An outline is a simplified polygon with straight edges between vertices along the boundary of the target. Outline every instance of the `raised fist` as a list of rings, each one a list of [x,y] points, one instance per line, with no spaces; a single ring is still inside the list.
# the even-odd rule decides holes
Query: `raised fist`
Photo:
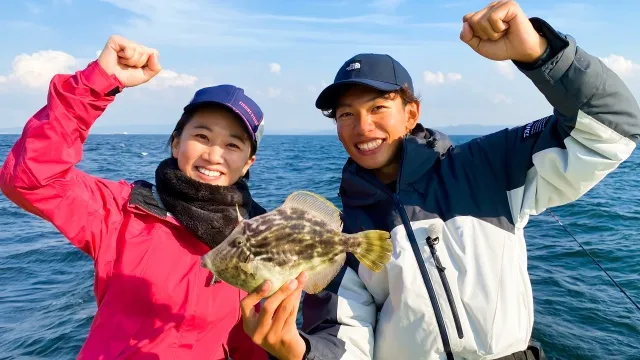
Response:
[[[113,74],[123,83],[125,87],[134,87],[147,82],[161,71],[161,67],[159,63],[157,50],[143,46],[117,35],[113,35],[109,39],[97,60],[100,66],[109,74]]]
[[[527,63],[533,62],[544,53],[547,46],[547,41],[537,33],[530,21],[515,0],[498,0],[490,3],[481,10],[466,14],[463,18],[463,26],[459,38],[466,43],[476,52],[486,58],[493,60],[514,60]]]

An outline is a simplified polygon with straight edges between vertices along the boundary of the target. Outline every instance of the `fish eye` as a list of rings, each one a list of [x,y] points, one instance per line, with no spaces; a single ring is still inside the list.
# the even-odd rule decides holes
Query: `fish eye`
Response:
[[[238,246],[242,246],[243,243],[243,239],[240,237],[236,237],[234,240],[235,245]]]

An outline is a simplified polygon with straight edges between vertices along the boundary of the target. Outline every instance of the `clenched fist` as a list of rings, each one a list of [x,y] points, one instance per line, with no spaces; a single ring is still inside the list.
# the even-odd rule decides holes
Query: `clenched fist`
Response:
[[[109,74],[113,74],[123,83],[125,87],[134,87],[147,82],[161,71],[161,67],[159,63],[157,50],[143,46],[117,35],[113,35],[109,39],[97,60],[100,66]]]
[[[482,56],[492,60],[513,60],[525,63],[535,62],[544,52],[547,46],[547,41],[537,33],[533,26],[519,5],[514,0],[501,0],[492,2],[480,11],[468,13],[463,18],[463,27],[459,38],[466,43],[475,51]]]

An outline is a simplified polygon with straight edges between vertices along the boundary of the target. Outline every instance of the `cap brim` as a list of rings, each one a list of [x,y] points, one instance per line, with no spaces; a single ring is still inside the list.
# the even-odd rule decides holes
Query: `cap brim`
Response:
[[[338,96],[340,96],[341,91],[345,85],[351,85],[356,84],[368,86],[381,91],[395,91],[402,87],[398,85],[380,81],[364,79],[350,79],[333,83],[325,88],[319,95],[315,103],[316,108],[321,109],[329,109],[334,106]]]
[[[192,110],[199,107],[203,105],[210,105],[215,104],[224,106],[231,110],[238,115],[238,117],[242,120],[243,124],[248,131],[250,137],[253,142],[257,142],[257,139],[248,121],[242,113],[230,104],[218,101],[204,101],[190,104],[184,107],[184,112]]]

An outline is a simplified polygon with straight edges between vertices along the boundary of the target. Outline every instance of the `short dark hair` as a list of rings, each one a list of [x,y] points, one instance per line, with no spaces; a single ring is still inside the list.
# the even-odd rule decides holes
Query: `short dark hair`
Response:
[[[177,123],[168,140],[167,145],[170,149],[175,139],[180,137],[183,131],[186,126],[192,119],[195,113],[200,110],[205,109],[219,109],[223,111],[226,111],[236,117],[240,122],[244,121],[235,113],[230,109],[225,106],[217,104],[204,104],[191,109],[183,113]],[[257,150],[257,146],[256,142],[252,140],[252,136],[251,136],[246,128],[243,123],[243,128],[248,136],[251,143],[250,157],[254,155]]]
[[[408,86],[404,85],[403,87],[395,91],[387,92],[380,91],[381,95],[389,99],[393,99],[397,96],[400,96],[404,106],[411,103],[420,103],[420,98],[409,90]],[[332,119],[336,121],[336,116],[337,104],[334,103],[332,107],[328,109],[321,109],[324,116]],[[336,98],[338,98],[343,95],[346,91],[354,85],[347,85],[343,86],[339,94]]]

